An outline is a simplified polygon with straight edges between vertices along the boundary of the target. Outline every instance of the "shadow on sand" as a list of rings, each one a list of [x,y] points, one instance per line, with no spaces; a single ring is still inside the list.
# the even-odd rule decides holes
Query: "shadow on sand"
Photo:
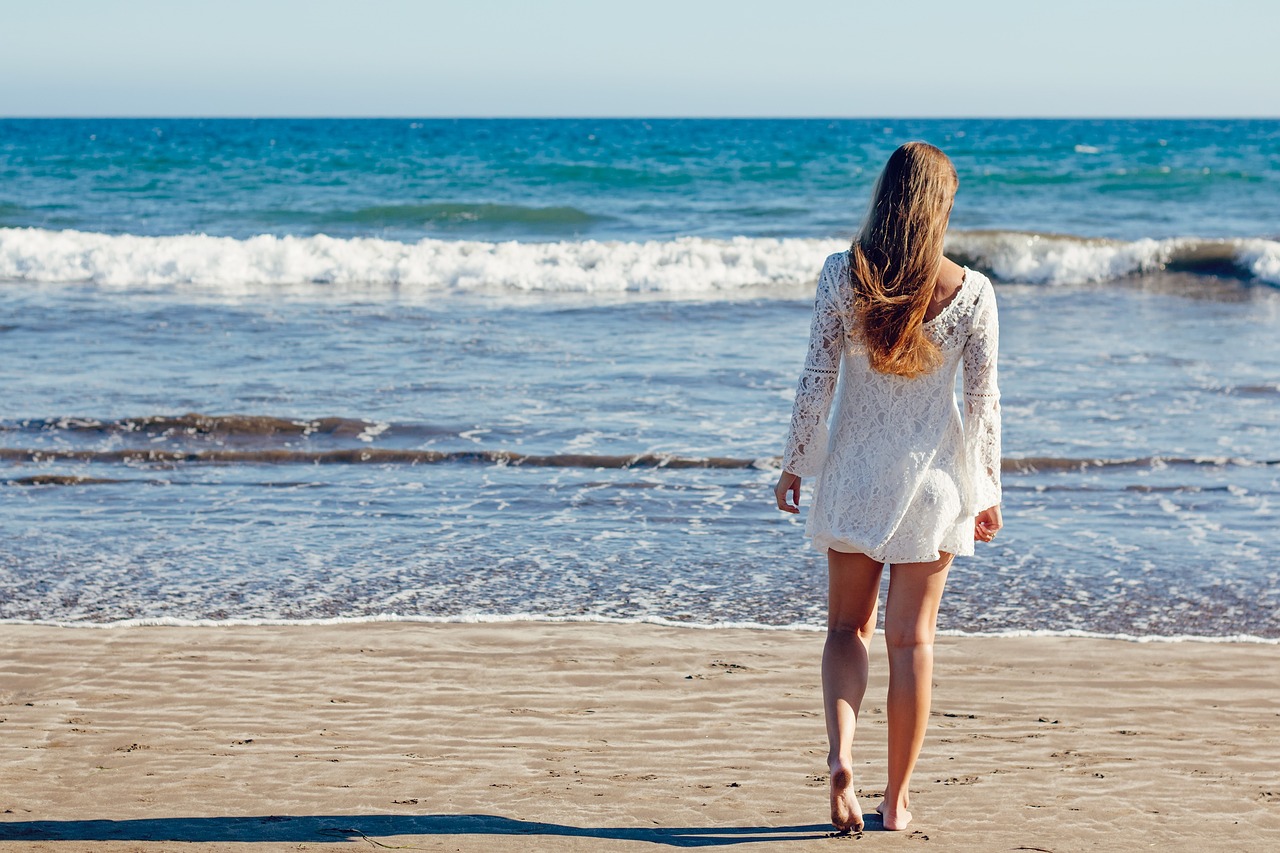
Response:
[[[514,819],[493,815],[384,815],[189,817],[116,820],[0,821],[0,841],[163,841],[186,842],[310,842],[363,840],[418,835],[560,836],[650,842],[675,847],[698,847],[823,838],[831,834],[831,828],[824,825],[731,827],[581,827]]]

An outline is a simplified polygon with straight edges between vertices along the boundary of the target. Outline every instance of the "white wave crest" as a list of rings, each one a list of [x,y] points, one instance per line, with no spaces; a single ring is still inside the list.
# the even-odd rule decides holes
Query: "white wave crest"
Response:
[[[1239,262],[1258,280],[1280,285],[1280,242],[1265,240],[1249,240],[1243,242],[1238,253]]]
[[[198,235],[152,237],[24,228],[0,228],[0,280],[43,282],[88,282],[109,288],[194,287],[225,293],[250,293],[261,286],[314,285],[392,286],[409,292],[630,293],[703,296],[743,292],[744,288],[811,285],[826,255],[846,247],[843,239],[709,238],[688,237],[640,242],[489,242],[424,239],[414,244],[373,238],[300,237],[263,235],[244,239]],[[1034,284],[1061,284],[1099,282],[1160,270],[1167,265],[1224,262],[1261,281],[1280,285],[1280,242],[1259,239],[1207,240],[1194,238],[1124,241],[1011,232],[952,232],[946,248],[955,257],[1004,281]]]
[[[382,283],[428,290],[457,291],[492,289],[537,292],[601,293],[620,292],[710,292],[755,286],[805,283],[815,277],[825,255],[840,248],[839,242],[807,239],[750,239],[715,240],[687,237],[668,241],[612,242],[497,243],[425,239],[413,244],[372,238],[293,237],[257,236],[245,240],[199,235],[148,237],[34,229],[0,229],[0,278],[25,281],[86,282],[115,287],[171,285],[200,285],[232,290],[256,285]]]
[[[1011,232],[968,232],[954,235],[948,244],[948,250],[961,253],[1000,279],[1033,284],[1057,284],[1099,282],[1162,268],[1183,241],[1144,239],[1131,242]]]
[[[1094,283],[1159,271],[1171,266],[1186,271],[1209,269],[1217,272],[1227,265],[1234,267],[1236,274],[1272,284],[1280,284],[1280,242],[1261,239],[1232,239],[1191,237],[1126,241],[1018,232],[959,232],[949,235],[947,250],[1000,280],[1034,284]]]

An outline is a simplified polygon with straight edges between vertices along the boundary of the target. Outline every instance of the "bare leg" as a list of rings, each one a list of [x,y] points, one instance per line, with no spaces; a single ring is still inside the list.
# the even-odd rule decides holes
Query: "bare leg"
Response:
[[[831,823],[842,832],[863,829],[863,816],[853,786],[852,745],[857,718],[868,680],[869,646],[875,628],[882,565],[864,555],[828,551],[829,573],[829,606],[828,631],[822,659],[822,674],[825,716],[829,745]]]
[[[876,810],[882,815],[885,829],[904,830],[912,819],[908,806],[910,778],[922,747],[930,709],[932,687],[933,649],[937,614],[953,555],[943,553],[939,560],[929,563],[894,564],[891,569],[884,628],[890,671],[887,706],[888,728],[888,781],[883,802]]]

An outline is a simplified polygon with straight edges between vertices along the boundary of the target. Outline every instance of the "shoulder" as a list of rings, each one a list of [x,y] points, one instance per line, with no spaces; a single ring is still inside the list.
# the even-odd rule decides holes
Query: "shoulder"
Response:
[[[989,277],[978,271],[970,271],[977,277],[975,283],[977,294],[977,301],[979,305],[984,305],[994,309],[996,304],[996,294],[994,286]]]
[[[985,291],[994,292],[994,287],[989,277],[984,273],[979,270],[970,267],[966,267],[967,273],[967,277],[972,277],[976,285],[978,285]]]
[[[842,286],[848,277],[848,256],[846,252],[840,252],[829,255],[824,262],[818,281],[818,291],[819,297],[833,303],[837,296],[846,289]]]
[[[848,267],[849,259],[847,251],[841,251],[829,255],[825,260],[821,271],[825,275],[837,274]]]
[[[994,307],[996,296],[994,287],[989,277],[980,271],[969,267],[965,267],[964,289],[968,294],[970,302],[977,306],[989,305]]]
[[[995,336],[999,324],[995,289],[989,277],[978,271],[970,269],[968,273],[969,279],[965,282],[968,293],[969,308],[965,313],[969,336],[977,336],[984,339]]]

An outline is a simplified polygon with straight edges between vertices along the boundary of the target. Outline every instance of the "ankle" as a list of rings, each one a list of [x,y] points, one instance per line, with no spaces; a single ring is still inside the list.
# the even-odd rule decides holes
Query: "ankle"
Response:
[[[909,805],[909,796],[905,790],[895,791],[886,789],[880,808],[892,810],[896,812],[903,811],[907,809]]]

